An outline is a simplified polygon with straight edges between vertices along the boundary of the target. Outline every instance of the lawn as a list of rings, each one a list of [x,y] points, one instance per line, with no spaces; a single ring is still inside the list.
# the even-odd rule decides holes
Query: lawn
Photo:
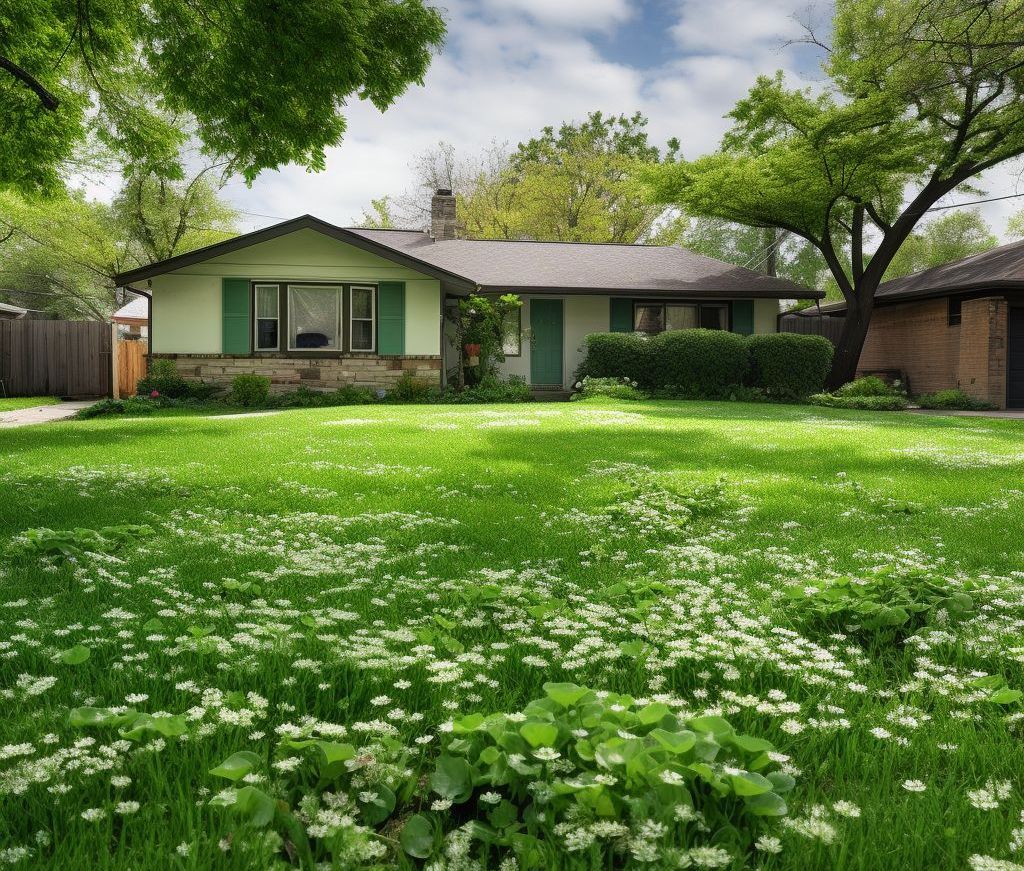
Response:
[[[0,695],[0,859],[59,868],[249,868],[331,862],[338,868],[420,866],[403,848],[442,868],[519,868],[1017,869],[1024,836],[1024,755],[1020,751],[1024,650],[1023,424],[1014,421],[877,414],[737,404],[588,402],[499,407],[385,406],[292,411],[262,416],[101,419],[6,432],[0,468],[0,535],[10,554],[0,565]]]
[[[42,396],[44,397],[0,397],[0,413],[18,410],[20,409],[46,405],[56,404],[60,400],[55,397]]]

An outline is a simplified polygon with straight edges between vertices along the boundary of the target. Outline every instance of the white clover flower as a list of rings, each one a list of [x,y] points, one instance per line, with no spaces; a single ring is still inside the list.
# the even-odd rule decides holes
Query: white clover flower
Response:
[[[114,810],[118,815],[128,815],[136,813],[140,808],[139,802],[135,801],[123,801],[116,804]]]
[[[910,792],[921,793],[925,791],[927,787],[925,783],[919,780],[913,779],[907,779],[901,784],[902,788]]]
[[[761,852],[772,854],[776,854],[781,853],[783,846],[779,838],[768,835],[761,835],[755,843],[755,849]]]

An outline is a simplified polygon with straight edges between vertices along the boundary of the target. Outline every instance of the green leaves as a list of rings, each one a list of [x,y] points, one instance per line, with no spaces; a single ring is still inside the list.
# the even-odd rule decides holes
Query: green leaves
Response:
[[[580,687],[572,683],[552,683],[550,682],[543,685],[543,689],[548,697],[563,707],[572,707],[585,698],[590,691]]]
[[[366,824],[372,826],[378,825],[388,818],[394,810],[396,805],[396,797],[393,791],[383,784],[376,784],[366,791],[374,796],[368,801],[364,801],[361,796],[358,803],[363,818]]]
[[[79,665],[87,661],[91,655],[91,649],[83,644],[78,644],[61,652],[59,656],[62,662],[68,665]]]
[[[654,739],[661,748],[674,755],[684,754],[694,747],[697,739],[694,732],[687,730],[676,732],[670,732],[664,729],[659,728],[651,731],[648,736]]]
[[[236,782],[254,770],[260,762],[260,758],[254,753],[250,751],[239,751],[230,756],[217,766],[208,772],[212,775],[220,777]]]
[[[399,841],[403,850],[409,855],[415,858],[422,859],[428,858],[433,851],[435,838],[433,826],[428,818],[421,814],[414,814],[406,822],[399,836]]]
[[[559,732],[558,727],[550,723],[540,722],[526,722],[520,727],[519,732],[533,748],[544,747],[553,747],[558,737]]]
[[[456,804],[460,804],[468,800],[472,792],[473,786],[473,770],[465,759],[448,755],[442,755],[438,760],[434,771],[430,777],[431,786],[435,792]]]
[[[235,790],[228,790],[219,794],[210,800],[209,805],[229,808],[239,816],[243,822],[255,828],[264,828],[272,822],[275,816],[276,806],[273,798],[261,790],[251,785]]]

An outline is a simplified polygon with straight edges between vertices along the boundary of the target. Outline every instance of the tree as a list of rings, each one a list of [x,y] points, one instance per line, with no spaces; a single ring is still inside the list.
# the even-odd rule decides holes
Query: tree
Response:
[[[295,0],[254,0],[242,5],[216,0],[155,0],[151,2],[34,0],[4,4],[0,37],[0,186],[12,186],[23,192],[52,191],[62,186],[61,169],[92,136],[123,154],[128,162],[170,179],[184,176],[178,153],[188,134],[173,122],[174,115],[194,118],[195,133],[210,154],[230,160],[230,168],[251,182],[261,170],[293,162],[319,171],[325,165],[325,149],[339,143],[347,125],[339,108],[355,94],[384,111],[412,83],[421,83],[433,51],[441,45],[445,30],[441,14],[420,0]]]
[[[780,73],[773,78],[762,77],[730,113],[733,123],[717,153],[692,161],[679,160],[649,175],[655,202],[678,203],[690,213],[717,217],[750,226],[779,228],[807,240],[820,251],[848,306],[828,385],[830,390],[853,378],[868,327],[877,285],[927,209],[986,170],[1024,153],[1024,20],[1018,0],[966,3],[961,0],[839,0],[834,13],[831,45],[826,45],[809,30],[807,40],[825,48],[826,86],[818,92],[787,88]]]
[[[961,259],[991,249],[997,245],[998,241],[978,210],[950,212],[924,224],[907,238],[890,263],[883,280],[888,280]]]
[[[544,128],[539,135],[519,144],[514,151],[496,142],[471,159],[460,158],[452,145],[444,143],[421,154],[412,165],[417,182],[413,190],[388,201],[388,219],[414,227],[429,226],[430,198],[439,187],[452,190],[457,198],[461,233],[475,239],[535,239],[549,241],[636,242],[647,237],[665,208],[650,204],[637,178],[638,168],[661,160],[658,148],[648,143],[647,120],[641,114],[610,116],[593,111],[584,122]],[[376,214],[364,213],[363,223],[383,218],[374,204]],[[675,154],[676,142],[668,143],[668,154]]]
[[[486,383],[498,377],[497,365],[505,359],[504,348],[511,324],[511,316],[518,312],[523,302],[514,294],[505,294],[495,298],[474,294],[459,300],[455,309],[449,312],[448,319],[452,326],[452,339],[459,351],[459,384],[464,386],[468,379],[473,384]],[[468,368],[463,354],[467,345],[477,345],[475,356],[479,359],[477,365]],[[467,368],[473,370],[467,374]]]
[[[78,190],[51,197],[25,197],[12,191],[0,191],[0,275],[0,287],[9,301],[69,318],[105,319],[116,304],[114,275],[122,271],[201,247],[237,234],[235,211],[219,199],[212,165],[199,170],[189,179],[174,181],[136,171],[128,175],[111,205],[88,199]]]
[[[364,210],[363,215],[357,226],[368,229],[393,229],[396,225],[391,212],[390,197],[386,196],[378,199],[371,199],[371,207],[372,211]]]

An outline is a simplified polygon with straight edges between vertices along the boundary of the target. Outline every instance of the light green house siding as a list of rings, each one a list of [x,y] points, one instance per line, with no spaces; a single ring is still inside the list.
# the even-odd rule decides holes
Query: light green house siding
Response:
[[[405,283],[405,355],[440,355],[441,286],[439,281],[366,251],[309,229],[302,230],[212,258],[151,279],[153,301],[152,338],[154,353],[222,354],[222,277],[247,279],[364,282],[398,281]]]

